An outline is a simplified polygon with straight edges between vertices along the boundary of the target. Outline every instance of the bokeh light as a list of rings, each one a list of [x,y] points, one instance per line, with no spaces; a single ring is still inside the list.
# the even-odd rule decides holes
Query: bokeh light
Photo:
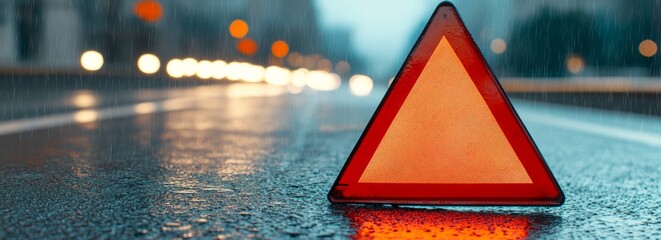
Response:
[[[241,53],[247,56],[252,56],[256,54],[258,50],[258,46],[256,42],[252,39],[248,38],[247,38],[239,40],[236,46],[237,50]]]
[[[73,118],[74,121],[78,123],[87,123],[96,121],[98,118],[98,112],[94,110],[82,110],[74,113]]]
[[[302,56],[302,65],[304,68],[320,70],[316,67],[318,66],[318,62],[323,58],[320,55],[316,54],[311,54],[313,55],[306,56]]]
[[[303,58],[302,55],[296,52],[293,52],[287,56],[287,63],[291,66],[297,67],[301,66],[303,62]]]
[[[241,79],[243,70],[243,67],[245,63],[235,62],[230,62],[227,67],[227,71],[226,78],[229,80],[233,81],[237,81]]]
[[[186,58],[182,60],[183,76],[190,77],[196,74],[197,66],[198,61],[196,59],[192,58]]]
[[[278,58],[282,58],[286,56],[289,52],[289,48],[288,44],[285,41],[279,40],[272,44],[271,50],[273,55]]]
[[[566,66],[568,71],[574,74],[578,74],[579,73],[584,69],[584,65],[585,65],[583,60],[580,56],[572,55],[567,59]]]
[[[154,103],[150,102],[146,102],[144,103],[140,103],[135,105],[133,109],[135,113],[142,114],[152,113],[156,111],[157,109],[157,105]]]
[[[161,65],[158,57],[152,54],[144,54],[139,57],[139,58],[137,62],[137,65],[140,71],[146,74],[153,74],[157,72],[160,68]]]
[[[166,71],[169,76],[173,78],[180,78],[184,76],[184,71],[183,64],[182,60],[178,59],[174,58],[176,59],[172,59],[167,63],[166,67]]]
[[[91,107],[96,106],[97,102],[97,98],[95,94],[93,92],[85,90],[80,90],[82,91],[77,91],[72,95],[71,102],[72,105],[77,108],[87,108]]]
[[[370,77],[363,75],[355,75],[350,78],[349,83],[350,90],[353,95],[360,96],[368,96],[371,92],[373,88],[373,81]]]
[[[226,94],[229,98],[235,98],[258,97],[277,96],[286,93],[286,89],[278,86],[262,85],[249,84],[243,83],[245,84],[232,84],[227,87]]]
[[[249,82],[258,82],[262,81],[264,77],[265,69],[264,67],[257,65],[247,64],[243,67],[242,71],[241,75],[242,75],[241,79],[244,81]]]
[[[330,60],[326,59],[320,59],[317,63],[317,69],[320,70],[327,71],[331,71],[333,66],[332,62]]]
[[[647,39],[640,42],[639,46],[638,50],[639,49],[640,54],[646,57],[651,57],[657,54],[658,48],[657,44],[653,41],[649,39]]]
[[[240,39],[246,36],[249,31],[249,27],[248,25],[245,21],[240,19],[236,19],[230,24],[229,31],[231,36],[235,38]]]
[[[292,71],[290,81],[292,85],[296,87],[301,88],[306,86],[306,82],[307,74],[309,71],[309,70],[302,68]]]
[[[102,67],[104,63],[104,58],[99,52],[92,50],[84,52],[81,56],[80,61],[81,66],[86,70],[91,71],[97,71],[102,68]]]
[[[340,77],[336,74],[330,73],[323,71],[311,71],[307,73],[306,82],[307,86],[313,89],[321,91],[329,91],[337,89],[341,85],[341,81]]]
[[[490,47],[492,52],[496,54],[501,54],[505,52],[507,48],[507,44],[504,40],[500,38],[496,38],[491,41]]]
[[[212,74],[212,78],[218,80],[224,79],[227,74],[227,68],[228,64],[224,61],[220,60],[215,60],[217,61],[212,62],[211,66]]]
[[[211,78],[213,74],[212,64],[213,63],[207,60],[202,60],[198,62],[196,68],[196,76],[201,79],[207,79]]]
[[[288,85],[287,88],[288,92],[292,93],[293,94],[297,94],[302,92],[303,88],[304,87],[300,87],[292,85]]]
[[[339,61],[335,66],[335,71],[339,74],[345,74],[349,73],[350,69],[350,66],[348,62],[344,61]]]
[[[273,85],[284,86],[289,84],[291,72],[289,69],[283,68],[276,66],[271,66],[266,68],[264,75],[264,80],[268,83]]]
[[[137,2],[134,6],[134,13],[137,17],[146,22],[154,22],[159,21],[162,17],[163,13],[163,9],[160,3],[154,0],[142,0]]]

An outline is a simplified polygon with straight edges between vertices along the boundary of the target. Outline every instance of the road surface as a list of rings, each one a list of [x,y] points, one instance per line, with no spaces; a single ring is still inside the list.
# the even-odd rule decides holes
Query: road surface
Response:
[[[446,207],[434,208],[350,205],[331,205],[326,198],[326,194],[383,94],[383,90],[375,90],[370,97],[354,97],[344,88],[331,92],[289,94],[286,89],[260,84],[234,84],[196,87],[107,92],[53,91],[46,93],[32,92],[30,96],[4,94],[0,131],[0,239],[51,238],[67,239],[86,238],[116,239],[121,238],[228,238],[393,237],[524,238],[566,239],[571,238],[653,238],[661,236],[661,118],[516,100],[514,104],[564,191],[567,200],[561,207]],[[75,100],[81,94],[90,96]]]

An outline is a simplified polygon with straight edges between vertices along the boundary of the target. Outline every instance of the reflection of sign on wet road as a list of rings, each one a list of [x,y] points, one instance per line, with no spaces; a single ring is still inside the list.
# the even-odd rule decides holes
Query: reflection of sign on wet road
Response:
[[[374,208],[364,207],[344,207],[343,209],[351,221],[352,225],[356,230],[354,238],[383,239],[411,239],[415,238],[438,239],[524,239],[530,237],[538,236],[542,233],[549,232],[560,220],[557,216],[541,214],[534,215],[528,214],[508,214],[492,212],[455,211],[439,209]]]

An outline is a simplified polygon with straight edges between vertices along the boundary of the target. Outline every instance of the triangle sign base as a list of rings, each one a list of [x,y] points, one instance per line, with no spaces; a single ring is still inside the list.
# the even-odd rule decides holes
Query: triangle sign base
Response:
[[[456,205],[561,205],[564,200],[564,195],[545,162],[464,25],[452,4],[444,2],[440,4],[402,67],[354,149],[328,195],[332,203],[377,203],[400,204]]]

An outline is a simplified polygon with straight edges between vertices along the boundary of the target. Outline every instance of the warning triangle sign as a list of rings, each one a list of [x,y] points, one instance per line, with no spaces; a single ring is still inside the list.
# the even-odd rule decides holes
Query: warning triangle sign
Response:
[[[339,175],[328,196],[332,203],[380,203],[403,204],[475,205],[561,205],[564,200],[563,193],[470,35],[467,31],[453,5],[449,3],[441,3],[398,74]]]

